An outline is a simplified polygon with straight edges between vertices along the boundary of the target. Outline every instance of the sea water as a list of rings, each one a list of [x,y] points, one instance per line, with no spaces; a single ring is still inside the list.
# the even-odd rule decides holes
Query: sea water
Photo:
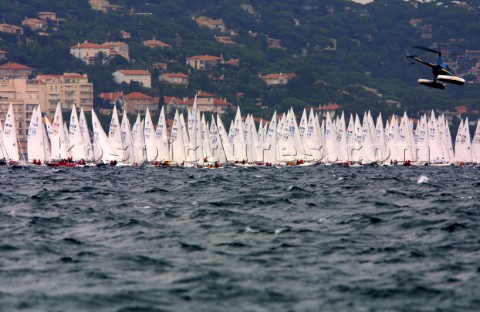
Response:
[[[104,168],[0,168],[0,311],[480,311],[480,170],[474,168],[392,167],[375,167],[351,168],[315,166],[290,168],[261,168],[187,169],[110,167]]]

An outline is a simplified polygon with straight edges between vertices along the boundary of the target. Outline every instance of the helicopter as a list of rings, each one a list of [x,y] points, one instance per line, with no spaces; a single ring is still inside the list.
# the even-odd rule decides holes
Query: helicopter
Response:
[[[445,89],[446,85],[445,83],[449,83],[457,85],[463,85],[465,82],[465,80],[455,75],[454,71],[450,69],[448,65],[443,62],[441,51],[436,50],[421,46],[414,46],[412,48],[434,53],[438,54],[438,59],[436,64],[430,63],[420,59],[417,55],[413,55],[409,53],[406,57],[411,59],[411,64],[415,64],[417,62],[431,67],[434,78],[433,80],[425,79],[418,79],[419,84],[438,89]]]

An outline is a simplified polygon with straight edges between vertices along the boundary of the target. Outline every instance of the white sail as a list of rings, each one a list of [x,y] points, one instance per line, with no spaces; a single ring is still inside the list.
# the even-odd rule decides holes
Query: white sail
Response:
[[[464,120],[462,120],[459,126],[455,142],[455,161],[457,162],[472,163],[472,155],[471,142],[468,121],[468,117]]]
[[[427,163],[430,161],[429,152],[430,154],[429,147],[429,138],[427,120],[425,115],[420,118],[420,122],[417,126],[415,134],[416,139],[417,153],[417,161],[420,163]]]
[[[44,162],[49,161],[50,155],[49,156],[50,149],[46,147],[47,142],[46,143],[44,139],[45,135],[45,131],[42,120],[41,112],[39,107],[37,107],[33,110],[28,131],[27,147],[28,161],[31,162],[40,160],[43,164]]]
[[[164,108],[163,105],[160,113],[159,118],[155,132],[155,136],[154,143],[158,151],[158,155],[157,159],[161,161],[168,161],[170,157],[169,154],[169,150],[166,119],[165,115]]]
[[[437,121],[434,114],[433,109],[431,115],[431,116],[428,122],[429,132],[429,139],[430,161],[432,163],[445,163],[445,158],[439,131],[438,128]]]
[[[67,148],[65,136],[64,126],[62,113],[60,103],[58,103],[56,109],[54,118],[50,127],[51,131],[51,158],[54,160],[61,160],[67,158]]]
[[[71,156],[74,161],[85,160],[87,157],[82,136],[79,122],[75,106],[76,105],[72,105],[72,109],[71,113],[69,129],[69,151]]]
[[[219,160],[214,158],[212,149],[211,144],[210,131],[209,131],[207,123],[205,119],[205,115],[203,113],[200,119],[201,121],[201,134],[202,140],[203,158],[207,160],[209,162],[216,161]]]
[[[373,122],[369,113],[365,113],[364,116],[362,126],[362,137],[361,141],[362,147],[362,162],[365,164],[374,163],[377,161],[376,152],[376,148],[375,139],[373,135]]]
[[[337,153],[338,147],[337,148],[336,134],[333,123],[331,119],[329,114],[327,114],[325,122],[324,136],[326,156],[324,158],[327,163],[337,162],[339,158]]]
[[[93,160],[93,151],[90,134],[88,129],[87,122],[83,108],[80,109],[79,122],[80,131],[82,138],[82,142],[86,159],[91,160]]]
[[[123,162],[125,158],[121,135],[121,128],[116,107],[114,104],[111,121],[109,129],[109,133],[108,137],[111,150],[110,158],[118,162]]]
[[[472,161],[477,164],[480,163],[480,118],[478,121],[477,119],[477,124],[476,128],[472,141]]]
[[[230,162],[235,161],[233,150],[233,147],[229,139],[229,137],[227,133],[223,123],[219,115],[216,116],[218,133],[220,138],[220,143],[223,148],[224,154],[225,152],[225,157],[227,162],[230,161]]]
[[[404,161],[415,161],[414,154],[414,149],[413,151],[414,146],[412,145],[413,139],[413,132],[411,131],[410,122],[406,112],[405,112],[403,116],[400,121],[399,131],[398,144],[399,159],[397,160]]]
[[[186,158],[185,143],[184,143],[179,113],[176,110],[173,123],[171,130],[170,137],[170,150],[171,154],[170,158],[173,164],[181,164],[185,162]]]
[[[277,159],[276,157],[277,153],[277,144],[276,140],[277,134],[277,119],[276,112],[274,112],[270,123],[267,130],[264,141],[262,145],[262,154],[263,158],[262,160],[266,163],[272,164],[276,163]]]
[[[219,130],[215,121],[215,119],[212,114],[212,118],[209,131],[210,137],[210,145],[214,159],[220,163],[226,163],[227,161],[226,155],[222,142],[220,135]]]
[[[132,130],[133,152],[134,158],[138,165],[146,161],[145,141],[144,132],[144,125],[139,114],[138,113],[136,121],[133,126]]]
[[[246,151],[246,147],[244,139],[244,133],[240,107],[238,107],[233,123],[230,128],[229,135],[229,139],[233,147],[233,157],[235,161],[242,161],[247,159]]]
[[[130,123],[128,119],[127,112],[124,110],[122,118],[121,127],[121,138],[124,158],[123,161],[124,164],[131,165],[137,161],[135,158],[134,152],[133,139],[131,131]]]
[[[156,161],[159,157],[159,152],[157,147],[156,140],[155,131],[150,113],[148,108],[147,108],[145,117],[144,132],[145,145],[146,149],[147,162],[152,162]]]
[[[386,161],[389,157],[389,154],[386,143],[385,132],[383,125],[383,121],[380,113],[377,118],[377,121],[375,127],[375,133],[377,148],[377,161],[381,162],[382,163]]]
[[[93,142],[94,162],[103,162],[105,163],[114,160],[114,158],[112,158],[112,154],[108,137],[102,127],[94,110],[92,110],[92,120]]]

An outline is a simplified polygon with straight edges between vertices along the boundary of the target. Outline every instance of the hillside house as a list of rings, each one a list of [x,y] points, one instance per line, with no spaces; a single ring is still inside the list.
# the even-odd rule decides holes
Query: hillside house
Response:
[[[205,27],[211,30],[213,30],[221,32],[226,32],[226,27],[224,21],[221,19],[217,19],[217,20],[209,18],[210,17],[201,16],[196,19],[197,24],[201,27]]]
[[[115,82],[116,82],[120,84],[124,82],[128,84],[129,84],[133,81],[139,82],[141,84],[145,87],[147,88],[151,88],[151,75],[149,71],[145,70],[119,70],[113,73],[113,74]]]
[[[103,92],[98,95],[99,99],[100,98],[104,101],[109,103],[112,105],[119,104],[122,109],[123,109],[125,101],[125,97],[123,93],[124,92]]]
[[[129,61],[129,47],[126,43],[120,42],[106,42],[102,44],[96,44],[85,41],[82,43],[78,43],[75,45],[70,47],[70,54],[77,58],[81,60],[88,65],[94,65],[97,61],[99,59],[99,55],[103,54],[107,58],[102,61],[104,62],[108,62],[108,59],[116,55],[120,55]]]
[[[208,70],[216,68],[219,64],[223,62],[223,58],[221,57],[212,56],[208,55],[204,55],[202,56],[194,56],[187,58],[186,65],[199,70]]]
[[[43,20],[38,19],[34,18],[26,18],[22,21],[22,25],[28,27],[33,31],[41,30],[45,30],[46,28],[46,22]]]
[[[125,107],[126,111],[131,113],[135,112],[144,115],[147,109],[152,113],[154,113],[158,110],[159,98],[149,96],[140,92],[134,92],[129,94],[124,97],[125,101]]]
[[[334,118],[335,115],[338,109],[339,110],[340,109],[340,105],[333,103],[331,104],[320,106],[317,108],[312,109],[317,113],[320,118],[326,118],[328,114],[331,117],[329,118]]]
[[[6,24],[0,24],[0,32],[8,33],[13,34],[23,35],[23,28],[14,25]]]
[[[160,81],[164,81],[171,84],[188,86],[189,80],[189,76],[185,74],[181,73],[166,73],[161,75],[160,74],[159,79]]]
[[[233,40],[231,37],[225,36],[216,36],[216,41],[224,45],[237,45],[238,43],[234,41]]]
[[[280,73],[278,74],[274,74],[260,75],[260,78],[269,86],[279,85],[283,85],[287,84],[289,80],[297,76],[293,73]]]
[[[143,41],[143,44],[148,47],[153,48],[168,49],[172,47],[170,45],[163,42],[159,40],[153,39],[154,40],[149,40]]]
[[[234,106],[228,102],[227,102],[226,98],[221,99],[217,98],[212,94],[205,92],[201,91],[197,93],[197,109],[201,112],[210,112],[215,113],[222,114],[229,108]],[[181,101],[174,100],[176,101],[171,100],[167,102],[167,98],[165,98],[165,105],[167,112],[175,111],[175,109],[184,110],[193,108],[194,98],[185,98]]]
[[[160,71],[166,71],[168,67],[168,64],[166,63],[161,62],[157,62],[157,63],[152,64],[152,68]]]
[[[25,65],[10,62],[0,66],[0,78],[9,79],[27,79],[31,74],[33,69]]]
[[[0,50],[0,60],[5,60],[7,59],[7,55],[8,53],[6,51]]]
[[[87,112],[91,111],[93,106],[93,84],[88,81],[88,75],[75,73],[64,73],[61,75],[55,74],[45,75],[39,75],[35,78],[38,81],[43,112],[53,115],[55,111],[57,103],[61,102],[62,109],[69,110],[74,103],[78,107],[82,107]]]

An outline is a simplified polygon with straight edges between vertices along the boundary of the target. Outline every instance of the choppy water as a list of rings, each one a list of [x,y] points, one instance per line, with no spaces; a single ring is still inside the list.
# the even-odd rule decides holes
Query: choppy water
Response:
[[[387,167],[373,168],[318,167],[301,168],[229,168],[214,170],[141,168],[68,168],[61,170],[49,168],[0,169],[0,311],[431,311],[480,311],[480,170],[471,168]]]

